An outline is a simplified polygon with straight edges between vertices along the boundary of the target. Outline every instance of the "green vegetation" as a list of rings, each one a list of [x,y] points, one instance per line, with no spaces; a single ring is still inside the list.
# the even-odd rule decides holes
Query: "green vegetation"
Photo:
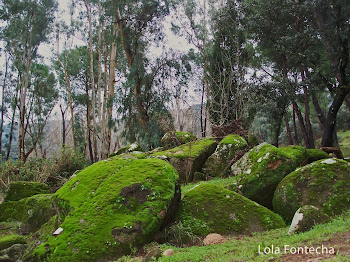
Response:
[[[163,136],[161,140],[161,144],[165,149],[169,149],[173,148],[177,146],[177,143],[184,144],[185,144],[192,141],[197,140],[197,137],[191,133],[189,132],[175,131],[175,134],[174,134],[176,138],[173,137],[173,134],[167,133]]]
[[[337,135],[338,135],[339,142],[340,148],[344,155],[344,157],[350,157],[350,130],[346,130],[348,131],[338,131]]]
[[[165,245],[160,246],[163,251],[169,248],[175,249],[173,257],[163,257],[158,260],[165,262],[175,261],[179,262],[184,261],[219,261],[223,262],[236,261],[257,261],[264,262],[273,259],[279,259],[282,254],[274,254],[262,255],[258,254],[258,246],[260,245],[262,251],[266,247],[274,246],[283,248],[284,245],[289,245],[295,247],[314,246],[320,246],[336,234],[344,232],[349,232],[350,224],[350,212],[340,216],[327,224],[318,225],[308,232],[298,234],[288,235],[288,228],[282,228],[260,233],[254,233],[252,237],[248,236],[241,238],[230,238],[223,244],[207,246],[197,246],[182,248],[177,248],[173,246]],[[349,261],[350,255],[345,255],[341,253],[330,259],[330,261]],[[125,257],[118,261],[140,261]],[[343,248],[347,248],[348,244],[344,243]],[[330,243],[328,247],[333,246]]]
[[[282,218],[273,212],[242,196],[221,186],[208,183],[201,183],[193,187],[184,195],[178,214],[178,220],[186,227],[190,228],[192,233],[199,236],[204,236],[209,233],[218,233],[227,235],[238,234],[249,234],[256,231],[264,231],[285,226]]]
[[[174,157],[181,159],[186,158],[195,158],[197,157],[204,152],[209,148],[216,144],[216,142],[214,138],[208,137],[206,138],[201,139],[191,142],[187,143],[171,149],[159,152],[154,153],[150,156],[158,157],[156,156],[165,156],[169,158]]]
[[[16,201],[7,201],[0,205],[0,222],[13,222],[17,221],[22,223],[20,230],[25,234],[36,231],[53,216],[56,214],[55,209],[52,202],[52,195],[48,194],[42,195],[36,195]]]
[[[0,251],[9,247],[15,244],[26,244],[26,240],[24,236],[9,234],[11,235],[0,236]]]
[[[325,213],[330,216],[338,215],[339,214],[350,207],[350,197],[349,193],[350,185],[350,179],[349,174],[350,168],[350,164],[344,160],[334,159],[328,159],[324,160],[320,160],[303,167],[297,169],[283,179],[276,189],[273,200],[273,204],[274,210],[284,218],[286,222],[290,222],[298,208],[304,205],[312,205],[318,207]]]
[[[47,194],[49,193],[49,189],[47,185],[42,183],[25,181],[18,181],[10,184],[4,200],[5,201],[17,201],[22,199],[28,197],[39,194]]]
[[[112,158],[93,164],[72,178],[60,189],[55,193],[55,201],[59,207],[61,224],[59,226],[63,228],[63,233],[56,237],[52,237],[35,249],[34,255],[38,260],[42,260],[46,257],[47,261],[60,261],[64,260],[85,261],[95,261],[104,257],[117,256],[125,253],[150,241],[154,233],[158,231],[164,216],[154,214],[160,214],[162,210],[166,210],[174,196],[177,176],[176,172],[170,164],[158,159],[129,159],[117,156]],[[49,250],[45,249],[48,244]]]

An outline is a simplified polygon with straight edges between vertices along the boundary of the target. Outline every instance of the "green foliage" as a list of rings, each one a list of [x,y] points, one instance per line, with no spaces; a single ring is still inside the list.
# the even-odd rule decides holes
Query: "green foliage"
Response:
[[[55,188],[77,170],[83,169],[87,164],[84,155],[68,147],[66,147],[61,150],[60,154],[48,159],[30,158],[25,162],[19,160],[17,161],[9,160],[0,164],[0,178],[4,183],[0,184],[0,188],[4,190],[11,182],[18,181],[30,181],[43,183],[47,182],[49,186]],[[48,178],[53,178],[53,181],[48,181]]]

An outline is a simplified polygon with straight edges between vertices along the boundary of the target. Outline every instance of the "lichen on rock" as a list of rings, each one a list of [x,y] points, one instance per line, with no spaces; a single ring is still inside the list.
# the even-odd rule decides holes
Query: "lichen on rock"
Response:
[[[123,154],[127,153],[136,152],[143,152],[143,150],[140,145],[137,144],[137,143],[133,143],[129,145],[121,148],[119,149],[115,152],[109,155],[109,157],[113,157],[114,156]]]
[[[280,181],[297,167],[301,165],[307,158],[307,153],[304,147],[296,146],[292,146],[281,148],[277,148],[267,143],[263,143],[253,148],[231,167],[231,174],[237,176],[238,184],[244,196],[265,206],[272,209],[272,200],[275,189]]]
[[[202,169],[203,173],[210,177],[220,177],[225,176],[224,171],[227,170],[228,172],[230,165],[229,167],[231,161],[239,151],[246,149],[248,145],[247,141],[242,137],[238,135],[231,134],[222,139],[219,143],[215,151],[208,159]]]
[[[350,164],[344,160],[336,159],[328,159],[324,160],[319,160],[303,167],[298,168],[283,179],[278,186],[274,195],[273,202],[273,209],[284,218],[286,222],[290,222],[292,219],[294,214],[300,206],[307,205],[312,205],[321,209],[326,215],[333,216],[339,214],[344,211],[349,209],[350,205]]]

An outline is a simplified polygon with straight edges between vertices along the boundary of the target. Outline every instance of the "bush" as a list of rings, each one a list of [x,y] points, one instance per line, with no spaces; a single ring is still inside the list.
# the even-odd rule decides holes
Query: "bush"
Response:
[[[52,191],[57,190],[73,173],[86,167],[88,164],[84,157],[84,155],[68,147],[64,147],[58,155],[48,159],[33,158],[29,158],[25,163],[20,160],[15,161],[9,160],[0,164],[0,191],[6,190],[9,184],[16,181],[29,181],[45,183],[49,185]]]

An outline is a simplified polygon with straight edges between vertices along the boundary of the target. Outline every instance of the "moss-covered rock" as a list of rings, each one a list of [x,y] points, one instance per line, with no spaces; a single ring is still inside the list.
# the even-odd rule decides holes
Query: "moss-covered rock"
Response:
[[[166,150],[169,149],[176,147],[182,144],[185,144],[192,141],[196,140],[197,138],[196,136],[189,132],[176,131],[172,133],[167,133],[162,137],[161,142],[162,147]]]
[[[26,239],[22,236],[14,234],[9,234],[11,235],[0,236],[0,251],[8,248],[15,244],[26,244]]]
[[[176,186],[178,175],[172,166],[166,162],[158,159],[135,159],[116,156],[106,160],[95,163],[82,171],[72,178],[60,189],[55,194],[55,200],[60,209],[61,223],[57,226],[62,228],[63,232],[56,237],[52,236],[34,250],[32,260],[41,261],[107,261],[129,253],[134,249],[150,241],[160,228],[169,215],[168,211],[171,205],[176,205],[175,196],[179,201],[179,191]]]
[[[274,210],[283,217],[285,221],[290,222],[298,208],[304,205],[312,205],[318,207],[325,213],[330,216],[336,215],[350,208],[350,164],[344,160],[334,159],[327,159],[317,161],[303,167],[299,168],[284,178],[278,186],[274,195],[273,202]]]
[[[200,171],[208,158],[216,149],[217,143],[214,138],[207,137],[209,138],[205,138],[184,144],[178,147],[163,151],[154,153],[150,155],[151,158],[154,157],[167,160],[171,163],[178,172],[181,182],[185,183],[193,181],[195,172]]]
[[[5,236],[0,236],[0,261],[7,262],[23,261],[19,259],[22,255],[27,246],[26,244],[26,240],[23,236],[10,234]]]
[[[185,227],[190,229],[192,233],[198,236],[204,236],[210,233],[218,233],[223,235],[242,234],[250,234],[253,232],[268,230],[285,226],[283,219],[278,215],[266,208],[230,190],[225,189],[224,187],[207,183],[202,183],[195,186],[184,195],[177,215],[178,219]]]
[[[219,143],[215,151],[208,159],[203,167],[202,172],[211,177],[221,177],[225,175],[223,172],[228,171],[230,163],[237,153],[247,148],[248,146],[247,141],[242,137],[238,135],[231,134],[222,139]]]
[[[48,194],[41,195],[36,195],[16,201],[7,201],[0,205],[0,222],[4,222],[17,221],[22,223],[20,231],[25,234],[37,231],[44,224],[53,216],[56,214],[56,209],[54,204],[52,200],[52,195]]]
[[[22,199],[28,197],[39,194],[49,194],[49,187],[45,184],[36,182],[20,181],[16,181],[18,182],[14,182],[10,183],[9,188],[4,199],[4,201],[17,201]]]
[[[294,215],[292,222],[289,229],[288,234],[298,233],[303,232],[305,232],[311,229],[315,225],[329,222],[330,220],[329,216],[324,213],[323,211],[316,207],[311,205],[305,205],[298,209]]]
[[[321,150],[317,149],[306,149],[307,151],[307,156],[308,154],[307,160],[307,164],[309,164],[318,160],[323,159],[329,158],[329,154]]]
[[[114,157],[112,156],[120,155],[125,153],[138,152],[143,152],[143,150],[140,145],[136,144],[138,143],[134,143],[119,149],[115,152],[109,155],[109,157]]]
[[[255,147],[247,153],[231,167],[232,174],[237,176],[238,186],[244,196],[265,206],[272,209],[272,200],[274,192],[277,186],[282,179],[296,168],[304,164],[308,156],[306,149],[299,146],[291,146],[279,148],[266,143],[264,143]]]

